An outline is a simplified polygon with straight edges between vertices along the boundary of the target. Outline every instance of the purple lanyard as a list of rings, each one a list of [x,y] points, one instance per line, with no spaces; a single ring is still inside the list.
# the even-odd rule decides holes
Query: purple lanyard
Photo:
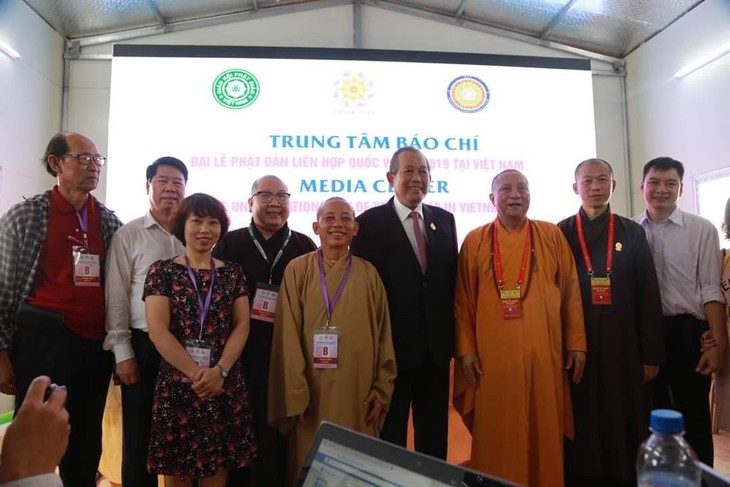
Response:
[[[329,328],[330,319],[336,305],[350,276],[352,260],[352,256],[348,256],[348,262],[345,274],[337,289],[332,301],[330,302],[326,281],[325,274],[322,249],[320,247],[316,252],[319,268],[322,293],[324,298],[327,318],[326,321],[326,328]]]
[[[204,303],[202,299],[198,287],[195,275],[192,269],[189,265],[187,255],[184,256],[188,274],[193,284],[198,302],[199,310],[199,317],[200,327],[199,340],[202,340],[203,326],[208,312],[210,308],[212,295],[212,291],[215,278],[215,261],[211,256],[211,281]]]
[[[83,235],[84,247],[88,248],[88,203],[83,206],[82,212],[76,211],[75,213],[80,227]]]

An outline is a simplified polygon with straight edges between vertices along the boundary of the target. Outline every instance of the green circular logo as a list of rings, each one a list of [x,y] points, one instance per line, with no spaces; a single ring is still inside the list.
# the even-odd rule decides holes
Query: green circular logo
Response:
[[[223,106],[230,109],[241,109],[250,106],[258,97],[260,88],[257,78],[250,73],[241,69],[231,69],[221,73],[214,81],[212,90],[215,98],[218,103]]]

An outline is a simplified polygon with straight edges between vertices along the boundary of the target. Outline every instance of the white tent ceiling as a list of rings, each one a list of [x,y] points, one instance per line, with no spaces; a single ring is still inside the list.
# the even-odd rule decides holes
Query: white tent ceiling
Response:
[[[363,5],[393,10],[452,24],[576,52],[594,58],[621,59],[704,0],[23,0],[68,41],[67,57],[78,55],[79,46],[115,41],[161,33],[319,8],[350,4],[356,9]]]

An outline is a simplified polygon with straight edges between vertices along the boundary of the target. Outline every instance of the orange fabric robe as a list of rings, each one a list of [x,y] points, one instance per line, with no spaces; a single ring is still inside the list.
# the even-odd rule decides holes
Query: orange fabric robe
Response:
[[[528,266],[522,290],[522,318],[506,319],[501,317],[500,300],[491,257],[492,223],[475,229],[464,240],[459,256],[455,303],[457,357],[473,354],[478,355],[484,373],[476,387],[469,387],[459,368],[455,367],[454,404],[472,433],[472,468],[515,482],[534,487],[563,485],[563,436],[573,437],[573,420],[567,373],[564,368],[566,351],[586,351],[582,303],[573,255],[561,231],[552,223],[532,221],[534,254]],[[506,290],[515,289],[524,250],[527,224],[510,234],[500,223],[498,235]]]

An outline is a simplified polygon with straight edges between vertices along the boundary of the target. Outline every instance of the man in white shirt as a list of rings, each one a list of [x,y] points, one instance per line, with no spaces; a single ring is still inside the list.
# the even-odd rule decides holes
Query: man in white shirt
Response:
[[[122,385],[123,444],[122,471],[122,484],[138,487],[157,486],[157,477],[147,472],[146,468],[153,397],[160,357],[149,338],[142,296],[144,282],[150,265],[156,261],[183,254],[184,247],[171,232],[172,219],[185,195],[188,171],[184,163],[175,157],[161,157],[147,167],[146,186],[151,207],[146,215],[124,225],[115,235],[109,248],[106,263],[106,337],[103,348],[113,351],[116,363],[115,371]]]
[[[666,349],[666,363],[654,382],[654,407],[675,409],[683,413],[685,420],[685,437],[701,461],[709,465],[713,464],[713,449],[709,403],[709,393],[712,373],[720,368],[727,345],[724,300],[720,287],[720,254],[718,233],[712,223],[705,219],[682,211],[677,204],[683,190],[684,167],[680,161],[667,157],[659,157],[648,162],[644,167],[641,188],[647,208],[645,212],[633,218],[644,228],[653,256],[660,288]],[[709,328],[715,339],[715,346],[701,348],[700,339]]]

